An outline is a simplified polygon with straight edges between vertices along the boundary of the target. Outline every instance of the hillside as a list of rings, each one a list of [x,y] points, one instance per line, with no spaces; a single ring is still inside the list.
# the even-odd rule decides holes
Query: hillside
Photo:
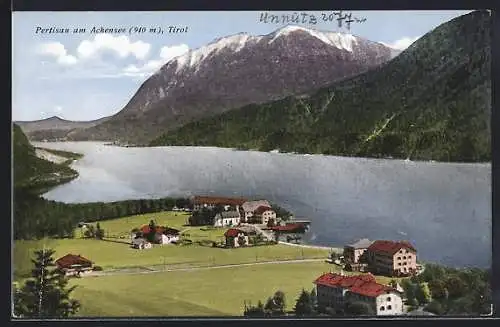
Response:
[[[286,26],[266,35],[258,36],[241,33],[217,39],[210,43],[171,60],[144,82],[122,110],[104,123],[69,135],[70,140],[88,140],[125,141],[131,143],[146,144],[166,131],[182,126],[187,123],[222,113],[253,103],[262,103],[283,98],[292,94],[303,94],[379,66],[393,57],[394,50],[382,44],[348,34],[319,31],[296,26]]]
[[[491,16],[485,11],[476,11],[445,23],[425,35],[390,62],[366,73],[321,89],[309,97],[288,97],[284,99],[259,105],[250,105],[210,118],[191,123],[158,138],[149,145],[189,145],[229,147],[267,151],[277,149],[285,152],[318,153],[349,156],[409,158],[420,160],[461,161],[473,162],[490,160],[490,109],[491,105],[490,50]]]
[[[74,121],[66,120],[56,116],[44,119],[32,121],[16,121],[15,124],[17,124],[30,140],[40,141],[46,139],[50,140],[63,139],[69,134],[76,131],[94,126],[106,121],[111,117],[106,117],[91,121]]]
[[[15,189],[27,188],[34,189],[55,185],[74,178],[78,175],[76,171],[70,168],[67,163],[56,164],[52,162],[38,158],[36,154],[36,150],[30,143],[26,136],[17,124],[13,124],[13,165],[14,169],[13,184]]]

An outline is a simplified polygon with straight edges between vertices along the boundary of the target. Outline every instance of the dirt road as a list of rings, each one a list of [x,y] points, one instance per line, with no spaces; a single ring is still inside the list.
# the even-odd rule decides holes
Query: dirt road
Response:
[[[212,266],[194,267],[171,269],[154,269],[143,267],[145,268],[127,268],[119,269],[111,271],[106,271],[92,272],[81,276],[82,278],[95,277],[109,276],[118,275],[133,275],[146,274],[167,272],[186,271],[194,271],[203,270],[218,269],[238,267],[251,266],[261,265],[276,264],[291,264],[295,263],[318,262],[325,261],[326,257],[321,259],[300,259],[290,260],[268,261],[248,263],[234,264],[220,265]]]

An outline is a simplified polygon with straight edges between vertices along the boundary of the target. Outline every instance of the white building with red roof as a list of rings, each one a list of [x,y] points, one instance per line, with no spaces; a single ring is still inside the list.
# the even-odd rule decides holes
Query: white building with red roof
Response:
[[[399,241],[377,240],[368,247],[366,251],[366,255],[368,262],[370,271],[379,274],[390,276],[407,276],[417,273],[417,250],[413,245],[406,241]]]
[[[369,304],[377,315],[399,315],[403,314],[404,306],[400,292],[394,288],[383,284],[377,283],[373,275],[369,274],[346,276],[341,274],[329,273],[325,273],[315,280],[318,308],[323,309],[330,308],[334,310],[344,310],[349,303],[362,302]]]
[[[231,247],[236,247],[247,246],[249,245],[249,241],[248,232],[243,228],[230,228],[230,229],[226,231],[224,235],[226,239],[226,246]]]

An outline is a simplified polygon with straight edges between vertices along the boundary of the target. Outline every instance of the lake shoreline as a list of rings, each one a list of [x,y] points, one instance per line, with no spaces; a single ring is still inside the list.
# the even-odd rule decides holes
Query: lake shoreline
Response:
[[[104,143],[103,141],[96,141],[106,146],[122,148],[180,148],[189,147],[193,148],[222,149],[231,150],[237,152],[253,152],[274,154],[281,155],[313,156],[333,157],[344,158],[349,158],[365,160],[389,160],[420,163],[421,162],[427,163],[460,164],[468,165],[475,164],[481,164],[485,165],[493,163],[490,161],[445,161],[430,159],[426,160],[420,159],[408,159],[392,157],[362,157],[346,155],[341,155],[317,153],[286,152],[281,152],[278,150],[274,150],[268,151],[256,149],[242,149],[231,147],[207,146],[185,145],[163,145],[159,146],[139,145],[122,145],[114,144],[111,142]],[[66,141],[69,142],[94,142],[92,141]]]
[[[488,254],[490,241],[490,164],[467,164],[415,162],[406,163],[402,160],[392,160],[314,155],[288,155],[209,147],[158,147],[122,148],[114,146],[105,146],[100,142],[61,142],[43,145],[51,148],[85,153],[86,160],[78,162],[73,167],[82,173],[78,179],[63,185],[43,195],[44,199],[67,203],[115,202],[125,200],[155,199],[167,197],[187,197],[197,194],[218,195],[266,198],[298,216],[312,219],[311,231],[303,237],[302,244],[337,248],[368,236],[374,239],[406,239],[416,244],[423,260],[459,267],[469,265],[484,267],[491,265]],[[460,253],[466,249],[460,245],[449,247],[444,244],[457,244],[456,239],[462,239],[471,255],[465,259]],[[434,230],[439,237],[429,237],[429,229]]]

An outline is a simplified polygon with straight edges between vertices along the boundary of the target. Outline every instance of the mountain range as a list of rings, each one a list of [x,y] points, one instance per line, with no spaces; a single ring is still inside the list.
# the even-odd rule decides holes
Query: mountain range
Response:
[[[69,140],[117,140],[144,144],[159,136],[166,131],[179,127],[187,123],[218,114],[253,103],[263,103],[295,94],[304,94],[338,81],[364,72],[390,60],[398,52],[385,45],[348,34],[320,31],[289,25],[267,35],[255,36],[243,33],[217,39],[211,43],[171,60],[144,82],[122,110],[105,121],[83,129],[71,130],[66,136]],[[37,134],[27,131],[21,123],[20,125],[32,138]],[[48,136],[46,131],[37,138]],[[61,136],[60,130],[54,134]]]
[[[31,121],[16,121],[15,123],[19,126],[29,139],[36,140],[53,139],[63,139],[69,134],[75,131],[95,126],[108,120],[111,117],[105,117],[91,121],[72,121],[63,119],[57,116],[54,116],[46,119]]]
[[[491,160],[490,120],[491,104],[491,17],[489,11],[476,11],[456,18],[439,26],[422,37],[391,61],[367,72],[320,89],[310,96],[304,97],[293,96],[263,104],[254,104],[185,125],[154,140],[150,145],[185,145],[218,146],[269,151],[276,149],[286,152],[319,153],[334,155],[370,157],[386,157],[427,160],[476,162]]]
[[[88,140],[121,141],[150,146],[179,145],[217,146],[268,151],[277,149],[284,152],[319,153],[333,155],[449,161],[490,161],[491,61],[490,47],[491,17],[489,11],[474,11],[445,23],[430,31],[401,53],[384,45],[347,34],[318,31],[295,26],[287,26],[265,36],[252,36],[244,33],[222,38],[171,60],[144,82],[125,107],[115,115],[90,124],[69,129],[32,130],[26,133],[31,139],[62,137],[67,140]],[[26,131],[27,122],[19,124]]]

